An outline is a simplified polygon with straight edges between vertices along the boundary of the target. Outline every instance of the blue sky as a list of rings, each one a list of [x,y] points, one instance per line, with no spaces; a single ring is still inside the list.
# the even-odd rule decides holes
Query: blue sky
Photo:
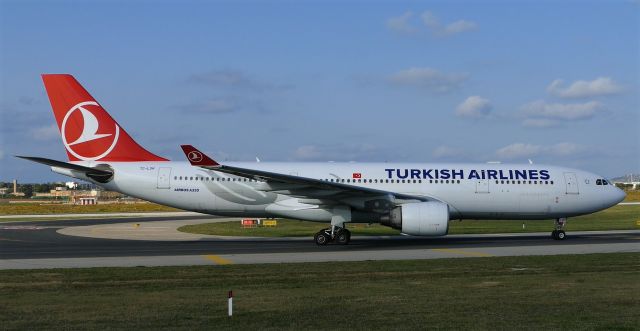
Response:
[[[72,73],[139,143],[155,153],[176,160],[184,159],[178,145],[190,143],[222,160],[298,161],[525,162],[547,163],[577,167],[612,177],[640,170],[640,5],[637,1],[553,2],[549,1],[357,2],[318,1],[312,2],[99,1],[95,2],[35,1],[0,1],[0,182],[17,178],[23,182],[65,179],[40,166],[16,159],[12,155],[32,155],[67,160],[40,78],[41,73]]]

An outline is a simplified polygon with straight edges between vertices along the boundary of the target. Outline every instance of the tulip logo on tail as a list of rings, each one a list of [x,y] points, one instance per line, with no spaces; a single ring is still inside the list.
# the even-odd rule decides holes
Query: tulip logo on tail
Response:
[[[203,159],[203,155],[198,151],[190,151],[187,156],[189,160],[195,163],[201,162]]]
[[[70,108],[65,115],[61,125],[61,133],[63,142],[68,152],[80,160],[89,161],[98,160],[108,155],[116,147],[120,134],[120,128],[115,122],[113,127],[100,127],[101,122],[98,116],[106,113],[97,102],[93,101],[81,102]],[[108,123],[113,121],[104,121]]]

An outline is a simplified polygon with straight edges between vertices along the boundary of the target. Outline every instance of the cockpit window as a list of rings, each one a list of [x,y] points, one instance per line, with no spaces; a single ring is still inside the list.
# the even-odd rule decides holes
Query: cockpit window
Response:
[[[596,185],[612,185],[605,179],[596,179]]]

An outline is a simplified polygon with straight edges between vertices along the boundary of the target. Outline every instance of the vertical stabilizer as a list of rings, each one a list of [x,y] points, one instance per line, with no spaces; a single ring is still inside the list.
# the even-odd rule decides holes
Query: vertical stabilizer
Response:
[[[158,156],[146,150],[132,139],[127,133],[107,112],[78,82],[73,76],[66,74],[43,74],[42,78],[60,131],[62,140],[67,152],[70,161],[104,161],[123,162],[146,161],[167,161],[167,159]]]

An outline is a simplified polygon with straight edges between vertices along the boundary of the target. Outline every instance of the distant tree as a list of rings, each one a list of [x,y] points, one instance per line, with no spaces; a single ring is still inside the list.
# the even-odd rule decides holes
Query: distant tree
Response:
[[[20,191],[24,194],[26,198],[29,198],[33,196],[33,185],[31,184],[23,184],[22,186],[21,184]]]
[[[44,185],[46,184],[37,183],[33,185],[33,191],[38,193],[47,192],[45,191],[44,190]]]

